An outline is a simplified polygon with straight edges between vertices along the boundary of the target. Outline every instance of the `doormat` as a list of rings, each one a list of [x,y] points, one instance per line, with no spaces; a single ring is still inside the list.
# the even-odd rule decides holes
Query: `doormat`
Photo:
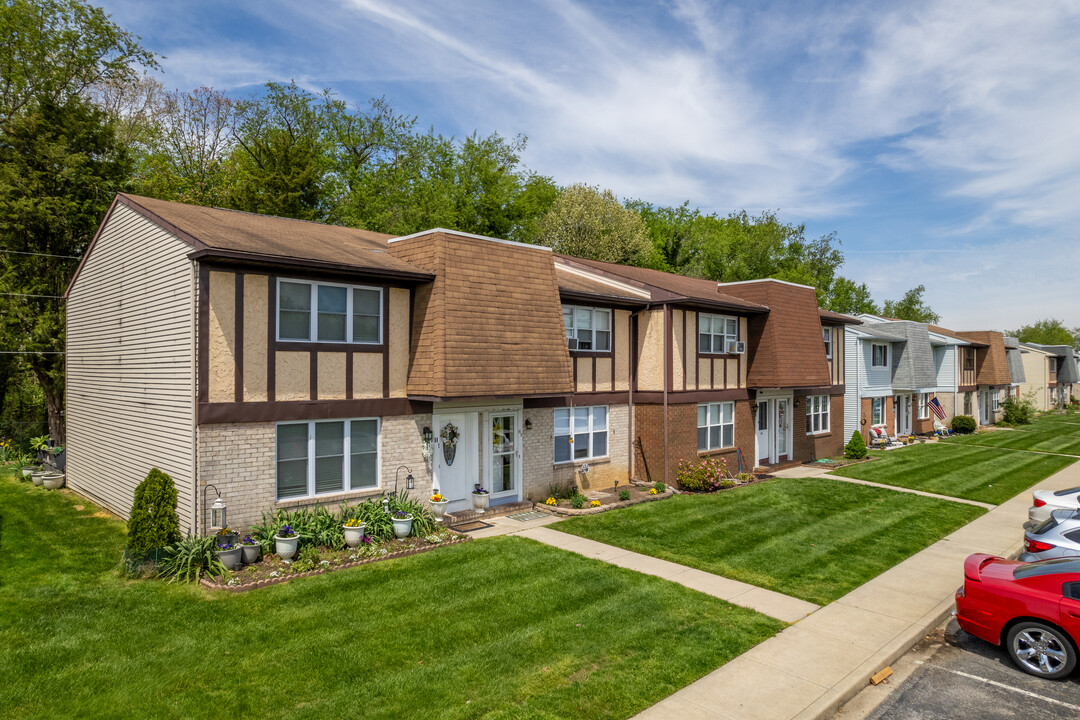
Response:
[[[453,526],[453,530],[466,533],[494,526],[490,523],[477,520],[458,524]]]
[[[520,513],[508,515],[507,517],[516,521],[525,522],[550,517],[550,514],[546,512],[533,510],[535,511],[528,511]]]

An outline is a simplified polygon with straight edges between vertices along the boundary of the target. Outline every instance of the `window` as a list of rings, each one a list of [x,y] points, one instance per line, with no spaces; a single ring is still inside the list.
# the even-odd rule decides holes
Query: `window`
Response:
[[[1057,365],[1056,358],[1049,358],[1049,373],[1056,373]]]
[[[832,328],[824,327],[822,331],[826,354],[826,358],[832,360]]]
[[[379,419],[356,419],[351,420],[318,421],[278,424],[277,429],[276,452],[277,476],[277,499],[285,499],[378,488],[378,453]]]
[[[725,354],[737,352],[738,332],[738,318],[717,315],[699,314],[698,319],[699,331],[699,353]]]
[[[918,398],[918,408],[917,417],[921,420],[929,419],[929,402],[930,398],[929,393],[919,393]]]
[[[703,451],[734,446],[734,402],[729,402],[698,404],[698,450]]]
[[[829,418],[830,406],[830,396],[808,396],[806,399],[806,431],[808,434],[826,432],[830,430]]]
[[[577,340],[576,349],[601,352],[607,352],[611,350],[611,311],[606,309],[579,307],[563,306],[563,315],[566,334],[568,340]],[[575,349],[572,343],[570,349]]]
[[[285,280],[280,280],[278,286],[278,340],[381,344],[381,325],[382,289],[376,288]]]
[[[963,371],[975,371],[975,351],[971,348],[964,348],[963,363]]]
[[[592,407],[562,408],[555,410],[554,419],[554,461],[558,463],[606,457],[608,452],[608,406],[594,406]]]
[[[878,425],[884,423],[884,398],[878,397],[872,399],[871,416],[871,425]]]
[[[993,411],[998,411],[1000,404],[1000,391],[995,391],[993,394]]]
[[[872,346],[872,358],[871,367],[888,367],[888,345],[874,343]]]

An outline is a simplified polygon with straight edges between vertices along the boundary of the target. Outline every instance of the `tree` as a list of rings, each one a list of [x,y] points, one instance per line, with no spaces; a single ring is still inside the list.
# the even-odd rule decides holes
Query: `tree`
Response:
[[[1020,329],[1008,332],[1008,335],[1018,338],[1020,342],[1052,345],[1067,345],[1075,347],[1080,345],[1080,328],[1070,331],[1061,321],[1054,318],[1047,318],[1028,325],[1024,325]]]
[[[857,283],[845,277],[837,277],[822,302],[822,307],[830,311],[854,315],[865,313],[880,315],[882,310],[872,300],[869,288],[866,283]]]
[[[639,213],[622,206],[611,191],[579,184],[567,187],[559,196],[538,224],[538,241],[558,252],[583,258],[632,265],[645,265],[650,256],[649,234]]]
[[[933,311],[925,302],[922,297],[926,290],[925,285],[920,284],[914,288],[908,290],[900,300],[896,301],[886,300],[883,305],[882,314],[887,317],[924,323],[940,323],[940,315]]]
[[[691,210],[687,201],[678,207],[656,206],[641,200],[633,200],[625,203],[626,207],[640,214],[648,230],[656,260],[655,269],[671,272],[677,272],[688,264],[693,224],[702,216],[698,209]]]
[[[65,320],[62,296],[75,268],[75,262],[85,251],[115,193],[122,188],[131,168],[126,150],[118,145],[115,130],[104,113],[75,96],[59,107],[45,100],[7,123],[0,144],[0,248],[10,251],[0,254],[0,292],[11,293],[1,297],[0,328],[4,346],[30,354],[24,356],[45,394],[51,436],[61,445],[65,438],[63,424]]]
[[[136,553],[142,554],[165,547],[180,540],[179,521],[176,510],[177,506],[178,494],[173,481],[169,475],[154,467],[135,489],[127,530],[129,548]]]

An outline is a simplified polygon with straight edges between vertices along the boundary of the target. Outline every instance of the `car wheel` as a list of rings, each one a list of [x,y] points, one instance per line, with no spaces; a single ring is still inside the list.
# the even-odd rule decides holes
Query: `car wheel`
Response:
[[[1077,653],[1071,641],[1063,631],[1035,621],[1022,621],[1010,629],[1006,643],[1011,659],[1021,669],[1033,675],[1048,679],[1060,679],[1070,674],[1077,664]]]

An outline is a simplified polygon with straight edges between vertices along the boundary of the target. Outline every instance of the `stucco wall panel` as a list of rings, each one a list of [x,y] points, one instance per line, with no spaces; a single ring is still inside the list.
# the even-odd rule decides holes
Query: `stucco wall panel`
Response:
[[[355,353],[353,360],[353,398],[378,398],[383,396],[383,362],[381,353]]]
[[[293,352],[277,351],[275,360],[276,370],[275,397],[278,401],[301,400],[310,400],[311,391],[310,382],[310,352]]]
[[[243,401],[266,401],[268,385],[267,373],[268,343],[267,331],[268,327],[268,277],[264,275],[246,274],[244,278],[243,337]]]
[[[629,328],[630,318],[630,311],[616,310],[614,316],[614,326],[613,330],[615,354],[614,391],[626,391],[629,387],[630,361],[631,352]]]
[[[389,372],[389,397],[405,397],[409,364],[410,306],[410,293],[407,289],[397,288],[390,288],[390,306],[388,351],[390,355]]]
[[[207,342],[209,347],[208,390],[210,402],[233,402],[235,394],[235,273],[212,271],[209,275],[209,321]]]
[[[342,352],[319,352],[317,360],[317,393],[319,399],[346,399],[346,354]]]

